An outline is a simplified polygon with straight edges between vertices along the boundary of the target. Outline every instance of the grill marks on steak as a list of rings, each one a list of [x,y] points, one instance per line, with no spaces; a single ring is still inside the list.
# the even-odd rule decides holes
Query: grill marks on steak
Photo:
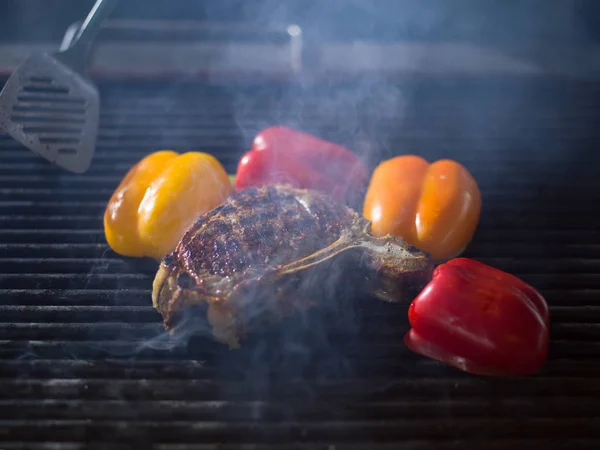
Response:
[[[319,194],[299,195],[294,191],[278,189],[270,186],[264,189],[250,189],[241,193],[203,217],[186,233],[178,247],[179,255],[188,271],[194,273],[207,273],[224,277],[233,275],[250,267],[263,267],[286,263],[301,258],[329,245],[338,239],[344,226],[348,226],[355,217],[347,208],[332,208],[329,198]]]
[[[360,279],[370,280],[369,289],[374,296],[390,301],[401,301],[423,287],[431,277],[433,266],[428,255],[392,236],[377,238],[370,235],[370,223],[353,210],[335,202],[328,196],[319,192],[278,185],[248,189],[228,199],[224,204],[200,218],[186,233],[173,253],[162,261],[153,284],[153,304],[162,315],[167,329],[171,329],[178,324],[182,312],[189,306],[207,306],[207,318],[216,339],[236,348],[248,329],[265,319],[275,320],[315,304],[314,299],[320,302],[324,283],[335,283],[340,276],[338,268],[351,266],[364,272]]]

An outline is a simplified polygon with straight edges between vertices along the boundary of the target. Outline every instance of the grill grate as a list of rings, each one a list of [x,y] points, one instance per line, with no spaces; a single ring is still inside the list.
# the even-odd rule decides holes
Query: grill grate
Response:
[[[3,134],[0,139],[0,449],[78,449],[93,441],[97,448],[221,449],[484,449],[599,449],[600,431],[597,404],[600,397],[600,291],[599,174],[598,85],[542,80],[477,80],[461,81],[443,80],[388,82],[380,80],[334,85],[290,86],[101,85],[103,103],[98,148],[90,172],[81,176],[65,174],[41,161]],[[506,380],[472,377],[410,353],[400,344],[407,327],[405,308],[359,300],[344,317],[325,328],[322,318],[308,317],[302,326],[273,328],[253,336],[241,351],[232,352],[198,336],[185,345],[162,337],[160,319],[149,303],[154,263],[121,258],[109,250],[103,237],[101,216],[107,199],[128,168],[145,154],[158,148],[195,149],[214,153],[231,172],[257,130],[274,123],[284,123],[347,145],[368,158],[371,165],[395,153],[415,152],[429,158],[450,157],[463,161],[481,183],[484,205],[480,227],[467,255],[512,272],[541,289],[551,305],[553,340],[549,364],[538,377]]]

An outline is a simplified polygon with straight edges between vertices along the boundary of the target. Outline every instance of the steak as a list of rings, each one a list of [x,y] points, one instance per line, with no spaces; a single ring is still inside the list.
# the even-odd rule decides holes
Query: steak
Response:
[[[192,307],[205,313],[215,338],[233,348],[237,348],[247,333],[266,321],[275,321],[324,302],[328,285],[355,283],[356,289],[366,291],[381,300],[393,302],[409,301],[430,281],[434,266],[429,255],[392,236],[377,238],[370,235],[371,223],[349,208],[316,191],[293,188],[285,184],[248,189],[232,196],[225,203],[198,219],[185,234],[174,251],[162,260],[154,281],[152,297],[154,306],[163,317],[165,328],[175,334],[184,312]]]

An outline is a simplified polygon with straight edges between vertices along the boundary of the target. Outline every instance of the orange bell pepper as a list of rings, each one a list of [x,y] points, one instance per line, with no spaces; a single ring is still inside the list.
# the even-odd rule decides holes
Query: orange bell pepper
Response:
[[[372,222],[372,233],[377,236],[390,234],[403,238],[406,242],[422,250],[429,252],[436,261],[445,261],[460,254],[471,240],[478,224],[481,208],[481,194],[475,179],[461,164],[451,160],[439,160],[431,164],[421,157],[410,155],[406,155],[393,158],[382,163],[375,169],[368,188],[364,204],[363,215]]]
[[[213,209],[225,200],[233,192],[233,186],[224,168],[213,156],[199,152],[189,152],[180,155],[173,151],[165,150],[153,153],[144,158],[131,168],[109,200],[104,216],[104,228],[107,241],[114,251],[125,256],[138,257],[152,257],[159,260],[173,250],[185,232],[199,216]]]

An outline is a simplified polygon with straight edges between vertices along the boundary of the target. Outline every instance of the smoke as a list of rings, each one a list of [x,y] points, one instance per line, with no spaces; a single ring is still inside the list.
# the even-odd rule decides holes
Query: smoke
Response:
[[[518,43],[522,48],[536,49],[559,24],[557,10],[571,7],[550,7],[537,1],[508,7],[502,2],[486,2],[486,7],[476,7],[473,2],[350,1],[256,2],[205,2],[206,18],[218,21],[228,17],[269,29],[285,30],[288,24],[297,24],[302,28],[304,73],[297,73],[293,83],[263,85],[248,82],[225,88],[232,101],[231,110],[244,143],[237,156],[247,151],[254,137],[260,130],[273,125],[285,125],[343,145],[355,152],[372,168],[381,160],[398,154],[415,153],[430,159],[441,157],[454,158],[475,170],[483,159],[503,169],[510,164],[512,154],[501,154],[500,140],[520,138],[530,152],[538,150],[527,146],[528,121],[522,114],[544,94],[514,89],[489,91],[489,85],[460,81],[428,82],[431,75],[450,76],[508,72],[519,76],[536,74],[544,68],[511,47]],[[319,396],[318,384],[331,378],[340,379],[359,375],[364,368],[352,355],[368,351],[369,337],[361,333],[376,305],[356,299],[356,281],[346,267],[333,265],[326,276],[309,276],[302,281],[317,288],[318,308],[294,315],[277,324],[265,324],[253,331],[236,351],[217,350],[209,354],[209,361],[218,369],[217,377],[229,378],[236,374],[239,384],[235,392],[221,392],[224,398],[236,398],[240,390],[250,398],[278,399],[282,379],[301,387],[282,391],[309,401]],[[401,357],[401,335],[390,334],[391,350],[372,349],[373,353],[382,352],[384,357]],[[189,342],[190,353],[207,354],[207,348],[215,349],[206,337],[193,337]],[[498,178],[483,180],[487,189],[502,189],[503,173],[500,169]],[[361,68],[361,74],[346,82],[339,74],[354,68]],[[162,336],[147,344],[160,348],[173,342]],[[397,307],[393,313],[400,323],[406,312]],[[413,77],[400,81],[385,70]],[[257,408],[252,418],[260,420],[263,412]],[[295,412],[291,407],[287,412],[293,420]],[[312,71],[319,74],[315,77],[304,76]],[[482,46],[474,52],[472,42]],[[256,69],[258,62],[252,61],[248,65]],[[297,292],[310,291],[297,285]]]
[[[451,46],[434,47],[435,53],[413,42],[468,41],[483,42],[488,48],[474,64],[493,66],[494,41],[509,47],[516,42],[525,49],[537,48],[559,21],[557,11],[568,7],[528,1],[526,6],[499,6],[505,2],[486,2],[487,8],[476,8],[472,2],[427,2],[350,0],[281,2],[275,0],[258,2],[204,2],[206,18],[217,21],[231,16],[269,28],[282,28],[294,22],[302,28],[305,49],[304,60],[306,71],[326,67],[316,80],[298,74],[295,83],[264,86],[248,83],[224,89],[232,100],[231,108],[244,144],[234,150],[241,156],[259,130],[279,123],[343,145],[357,153],[372,168],[382,159],[398,154],[415,153],[430,158],[442,156],[456,159],[468,165],[486,160],[504,169],[510,168],[511,154],[501,154],[497,139],[521,137],[527,151],[543,151],[527,144],[529,120],[524,112],[545,94],[516,90],[489,92],[487,85],[442,82],[434,86],[419,77],[440,73],[440,61],[452,62]],[[318,399],[326,382],[375,373],[368,365],[402,357],[401,335],[406,329],[406,311],[400,306],[392,309],[378,306],[374,300],[357,298],[357,284],[364,280],[343,265],[335,264],[318,274],[304,278],[297,291],[316,291],[313,299],[320,307],[296,314],[280,322],[259,327],[243,341],[241,350],[229,351],[226,346],[213,343],[208,324],[190,312],[176,328],[173,336],[163,332],[123,348],[113,348],[110,355],[134,359],[149,351],[176,352],[186,358],[201,359],[214,369],[216,380],[237,379],[235,390],[219,392],[224,400],[246,397],[286,402],[290,397],[308,402]],[[182,86],[174,85],[156,91],[156,100],[163,101],[165,115],[178,106],[174,98],[181,95]],[[373,43],[385,45],[400,38],[407,46],[393,58],[386,57]],[[197,104],[184,98],[185,111],[203,112],[216,125],[217,120],[209,114],[215,103]],[[521,53],[507,50],[513,70],[530,73]],[[340,81],[339,71],[355,65],[367,72],[351,81]],[[381,70],[401,68],[414,79],[400,82]],[[502,174],[496,179],[484,179],[487,189],[502,190]],[[378,335],[378,342],[389,336],[389,347],[370,347],[371,333]],[[200,139],[194,137],[169,148],[192,149]],[[199,115],[179,121],[179,127],[194,127]],[[258,403],[251,418],[261,421],[264,412]],[[296,419],[297,412],[290,404],[286,419]],[[342,413],[332,401],[330,418]],[[558,148],[547,147],[543,150],[555,154]],[[104,272],[105,264],[101,263],[95,272]],[[161,142],[169,138],[158,131]],[[368,392],[346,394],[360,397]]]

